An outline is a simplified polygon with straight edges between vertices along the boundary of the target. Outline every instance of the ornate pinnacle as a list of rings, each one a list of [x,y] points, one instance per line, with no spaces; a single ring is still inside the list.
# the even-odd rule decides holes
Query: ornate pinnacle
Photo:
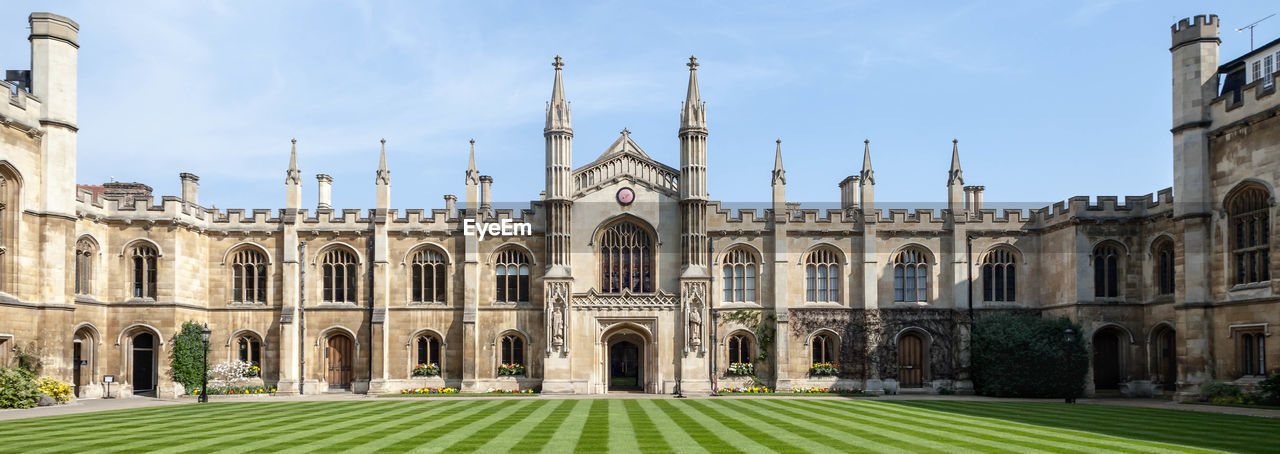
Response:
[[[691,55],[689,59],[690,61],[686,65],[692,69],[690,70],[696,70],[696,68],[701,65],[697,63],[697,59],[696,56]]]
[[[562,60],[562,58],[558,55],[554,56],[554,61],[552,66],[556,68],[556,70],[560,70],[565,65]]]

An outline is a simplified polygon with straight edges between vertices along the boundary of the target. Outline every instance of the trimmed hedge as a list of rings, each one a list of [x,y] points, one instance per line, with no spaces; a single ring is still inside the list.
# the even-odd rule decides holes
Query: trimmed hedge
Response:
[[[1051,397],[1080,396],[1089,364],[1089,358],[1080,327],[1066,319],[1051,320],[1027,315],[995,314],[976,320],[971,337],[971,360],[975,392],[981,395],[1003,397]],[[1076,332],[1073,340],[1069,345],[1065,341],[1064,331],[1069,328]]]
[[[177,382],[182,384],[187,392],[200,387],[205,373],[205,347],[201,333],[203,326],[195,322],[184,322],[180,330],[173,338],[173,346],[171,350],[171,376]]]

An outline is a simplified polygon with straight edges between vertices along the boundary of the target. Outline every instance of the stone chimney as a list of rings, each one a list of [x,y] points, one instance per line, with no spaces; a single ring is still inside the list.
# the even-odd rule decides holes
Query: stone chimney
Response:
[[[317,174],[316,176],[318,183],[318,209],[323,210],[332,209],[331,202],[331,186],[333,181],[332,177],[326,174]]]
[[[493,177],[486,175],[481,175],[479,178],[481,183],[480,192],[480,211],[489,217],[492,206],[491,200],[492,198],[492,189]]]
[[[856,210],[858,207],[858,200],[861,176],[854,175],[846,178],[839,184],[841,200],[840,206],[843,211]]]
[[[199,177],[193,174],[183,172],[185,173],[180,173],[181,185],[181,198],[187,203],[198,206],[198,183]]]
[[[452,219],[457,217],[456,209],[456,205],[457,197],[451,194],[444,195],[446,215],[446,219]]]

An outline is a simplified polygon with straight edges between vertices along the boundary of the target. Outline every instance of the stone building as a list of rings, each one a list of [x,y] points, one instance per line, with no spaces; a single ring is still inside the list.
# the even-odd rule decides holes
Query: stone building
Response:
[[[1037,211],[984,208],[982,186],[966,185],[957,142],[951,144],[945,210],[877,208],[871,142],[864,143],[860,166],[839,184],[840,209],[819,211],[788,202],[781,141],[772,172],[758,175],[774,189],[770,208],[732,211],[707,196],[707,166],[718,154],[707,146],[709,119],[699,93],[697,60],[690,57],[688,94],[680,108],[678,168],[656,162],[624,131],[590,163],[574,168],[572,118],[557,56],[545,129],[545,194],[520,210],[494,209],[490,197],[494,178],[480,174],[474,140],[462,200],[445,194],[443,209],[391,210],[392,173],[384,151],[374,177],[376,208],[337,210],[330,203],[332,177],[317,174],[318,207],[303,207],[305,144],[294,142],[284,176],[284,209],[216,210],[199,204],[197,176],[183,172],[181,196],[153,198],[145,185],[76,186],[78,24],[60,15],[30,14],[32,69],[6,73],[9,101],[0,108],[0,362],[9,364],[20,354],[40,357],[45,374],[76,383],[79,396],[101,396],[103,375],[116,377],[113,393],[170,396],[183,391],[170,380],[167,359],[175,332],[186,321],[205,323],[212,331],[212,362],[241,359],[261,365],[263,380],[283,393],[393,392],[406,387],[453,386],[468,390],[535,388],[547,393],[704,392],[749,380],[727,374],[730,363],[753,363],[756,377],[772,387],[833,386],[880,391],[969,389],[967,333],[974,315],[1014,310],[1079,320],[1094,354],[1089,389],[1118,389],[1134,396],[1175,389],[1190,394],[1205,380],[1253,381],[1280,362],[1270,325],[1280,324],[1280,280],[1268,250],[1276,238],[1275,182],[1280,181],[1280,118],[1275,86],[1280,40],[1220,66],[1217,17],[1187,18],[1172,26],[1174,187],[1138,197],[1075,197]],[[414,377],[417,364],[438,364],[439,376]],[[836,375],[815,374],[814,363],[833,363]]]

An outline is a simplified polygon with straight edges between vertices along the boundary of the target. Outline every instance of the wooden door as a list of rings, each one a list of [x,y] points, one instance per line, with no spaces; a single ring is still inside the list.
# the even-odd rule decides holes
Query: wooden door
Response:
[[[352,340],[344,335],[335,335],[328,338],[326,352],[326,361],[327,367],[326,380],[331,388],[348,388],[351,383],[351,369],[352,359],[351,350]]]
[[[79,396],[81,395],[81,388],[84,384],[82,376],[82,368],[81,363],[83,359],[82,355],[83,341],[77,336],[73,342],[73,377],[74,395]]]
[[[148,333],[143,333],[133,337],[132,366],[132,380],[133,390],[135,394],[154,392],[155,380],[154,336]]]
[[[1164,389],[1170,391],[1176,390],[1177,371],[1176,370],[1176,360],[1175,331],[1171,329],[1166,329],[1160,335],[1158,339],[1157,356],[1158,354],[1157,369]]]
[[[1119,339],[1115,334],[1109,331],[1103,331],[1094,336],[1093,343],[1094,351],[1093,360],[1095,389],[1118,389],[1120,378],[1119,373]]]
[[[923,358],[922,351],[923,343],[919,337],[913,334],[904,334],[899,341],[899,379],[901,387],[910,388],[923,387]]]

